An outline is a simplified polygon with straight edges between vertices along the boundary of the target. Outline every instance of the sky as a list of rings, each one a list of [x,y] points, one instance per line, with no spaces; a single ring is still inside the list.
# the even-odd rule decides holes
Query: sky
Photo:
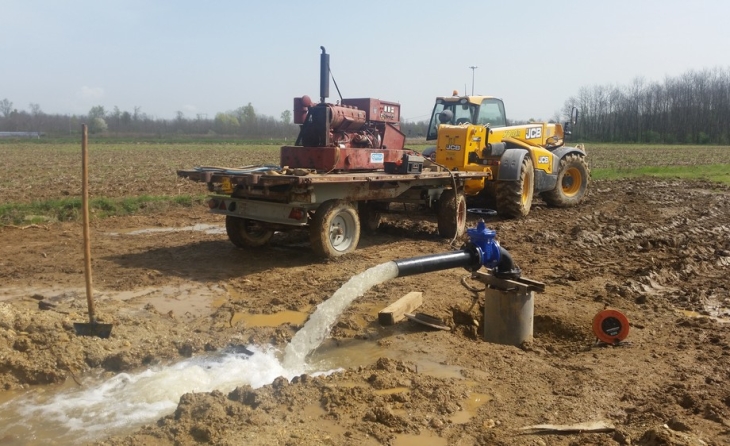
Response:
[[[436,96],[449,96],[455,90],[503,98],[509,119],[551,119],[582,86],[626,85],[636,78],[660,82],[692,70],[730,67],[730,1],[724,0],[503,1],[485,0],[439,1],[425,0],[309,1],[185,0],[0,0],[0,100],[7,99],[19,110],[30,111],[31,102],[50,114],[87,114],[93,106],[132,112],[136,108],[154,118],[173,119],[179,111],[187,118],[208,117],[251,104],[258,114],[279,118],[284,110],[292,110],[293,98],[308,95],[318,101],[320,45],[328,50],[332,74],[344,98],[369,97],[401,103],[401,117],[409,122],[428,119]],[[330,103],[340,99],[334,84],[330,83]]]

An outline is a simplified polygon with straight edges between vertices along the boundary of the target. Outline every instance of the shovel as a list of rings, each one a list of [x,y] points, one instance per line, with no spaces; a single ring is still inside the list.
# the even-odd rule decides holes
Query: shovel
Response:
[[[83,123],[82,128],[83,139],[82,140],[82,196],[83,218],[83,227],[86,295],[88,307],[89,323],[74,323],[74,327],[77,335],[84,336],[96,336],[102,338],[109,338],[113,325],[109,324],[98,323],[95,318],[94,302],[92,294],[91,258],[90,243],[89,216],[88,193],[88,155],[87,151],[88,135],[87,125]]]

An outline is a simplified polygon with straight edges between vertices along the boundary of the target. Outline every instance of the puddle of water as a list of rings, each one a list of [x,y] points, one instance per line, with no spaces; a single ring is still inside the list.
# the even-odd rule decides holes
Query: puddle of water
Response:
[[[292,311],[287,310],[287,311],[269,314],[254,314],[238,312],[234,314],[231,320],[231,324],[235,325],[242,322],[246,327],[277,327],[284,324],[300,325],[304,323],[308,317],[308,313],[304,312]]]
[[[730,318],[720,316],[721,312],[712,312],[708,315],[696,311],[680,309],[675,310],[681,314],[689,318],[701,318],[705,317],[713,320],[721,324],[730,323]],[[730,309],[726,311],[730,314]]]
[[[397,435],[392,443],[392,446],[421,446],[425,445],[434,446],[448,446],[448,440],[431,434],[414,435],[412,434],[403,434],[401,435]]]
[[[444,358],[425,355],[419,351],[417,342],[409,341],[400,339],[387,346],[382,346],[370,340],[348,339],[339,341],[327,340],[309,357],[309,363],[320,369],[328,369],[338,367],[344,364],[349,368],[354,368],[371,365],[381,358],[397,359],[415,364],[418,372],[440,378],[464,379],[459,366],[441,364]]]
[[[492,399],[491,396],[486,394],[473,392],[469,394],[468,398],[461,403],[463,409],[450,417],[450,420],[455,424],[465,424],[470,420],[481,406]]]
[[[223,304],[221,300],[226,298],[227,294],[225,289],[219,285],[182,284],[174,286],[149,287],[128,291],[98,293],[99,299],[108,298],[130,302],[138,303],[140,308],[150,304],[159,312],[165,314],[171,312],[177,319],[190,319],[211,314],[215,308]]]
[[[377,317],[379,313],[386,306],[381,303],[358,303],[357,306],[357,313],[362,315],[366,315],[374,317],[378,318]]]
[[[702,316],[699,312],[688,310],[676,310],[680,313],[683,314],[688,317],[693,318],[698,318]]]

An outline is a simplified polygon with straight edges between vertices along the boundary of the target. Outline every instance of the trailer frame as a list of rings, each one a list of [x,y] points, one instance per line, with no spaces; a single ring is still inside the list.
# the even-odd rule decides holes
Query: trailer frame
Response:
[[[417,173],[389,173],[382,171],[319,173],[303,169],[287,169],[276,166],[248,166],[240,168],[202,167],[177,171],[178,176],[207,184],[210,194],[207,205],[212,213],[226,216],[226,226],[228,237],[237,247],[248,248],[266,245],[275,232],[309,227],[313,251],[323,257],[335,257],[354,251],[359,241],[361,229],[370,232],[376,229],[383,214],[399,212],[391,207],[391,203],[402,203],[422,210],[436,212],[440,236],[448,238],[456,237],[464,233],[466,224],[466,202],[463,191],[465,181],[491,180],[491,172],[451,171],[428,167]]]

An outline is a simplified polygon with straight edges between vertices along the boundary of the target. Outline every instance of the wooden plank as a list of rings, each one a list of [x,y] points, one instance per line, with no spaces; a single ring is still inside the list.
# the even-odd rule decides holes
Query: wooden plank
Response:
[[[580,423],[569,425],[561,425],[547,424],[528,426],[521,428],[522,431],[527,434],[541,434],[546,433],[557,434],[564,433],[568,434],[572,433],[595,432],[611,432],[615,430],[614,425],[607,421],[602,420],[598,421]]]
[[[422,296],[423,292],[410,292],[382,310],[378,314],[378,320],[381,325],[386,326],[393,325],[401,320],[405,319],[405,313],[412,313],[417,308],[421,306],[423,302]]]

